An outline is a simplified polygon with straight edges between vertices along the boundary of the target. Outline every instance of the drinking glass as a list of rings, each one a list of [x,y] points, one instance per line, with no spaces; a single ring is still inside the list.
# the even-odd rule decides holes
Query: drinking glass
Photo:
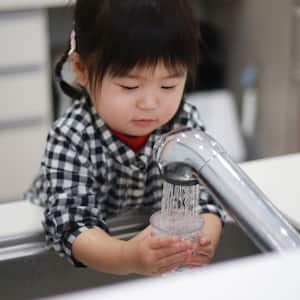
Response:
[[[204,224],[204,220],[201,216],[191,215],[187,215],[179,210],[167,214],[160,211],[155,212],[150,218],[150,224],[152,227],[152,235],[156,237],[167,236],[179,236],[183,240],[188,240],[194,243],[198,242]],[[185,269],[185,266],[180,266],[176,271]]]

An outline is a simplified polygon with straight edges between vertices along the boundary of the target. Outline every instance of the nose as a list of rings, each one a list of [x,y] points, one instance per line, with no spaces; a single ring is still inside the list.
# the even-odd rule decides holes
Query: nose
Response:
[[[137,102],[137,106],[139,109],[146,110],[153,110],[157,108],[159,101],[157,95],[154,95],[156,94],[152,92],[150,93],[146,93],[140,96],[139,100]]]

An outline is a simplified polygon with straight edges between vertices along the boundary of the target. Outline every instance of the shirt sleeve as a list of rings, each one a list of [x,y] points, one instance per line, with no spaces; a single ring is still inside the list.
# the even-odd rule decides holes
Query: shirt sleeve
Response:
[[[200,214],[207,213],[211,213],[216,215],[221,219],[222,223],[223,226],[226,220],[226,214],[224,210],[215,202],[213,197],[210,194],[205,187],[201,186],[200,187],[199,207],[198,212]]]
[[[97,191],[95,187],[95,181],[88,158],[88,152],[80,141],[82,139],[74,133],[71,137],[66,136],[57,129],[55,131],[51,131],[48,136],[47,145],[44,158],[42,165],[43,189],[46,194],[46,207],[44,215],[44,226],[46,234],[46,239],[60,256],[66,257],[70,262],[77,266],[83,266],[73,258],[71,251],[72,244],[78,235],[87,230],[92,228],[99,227],[107,231],[108,230],[103,220],[103,214],[100,206],[97,200]],[[78,144],[73,142],[78,140]]]

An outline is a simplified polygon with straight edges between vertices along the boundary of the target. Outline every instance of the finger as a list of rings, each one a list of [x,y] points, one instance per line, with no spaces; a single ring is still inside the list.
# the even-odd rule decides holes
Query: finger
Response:
[[[184,242],[190,250],[193,250],[197,248],[197,245],[189,240],[182,240],[182,242]]]
[[[158,270],[159,274],[170,272],[175,270],[182,264],[174,264],[169,266],[163,267]]]
[[[200,241],[196,246],[196,247],[194,251],[196,253],[202,254],[213,255],[214,250],[213,246],[211,242],[208,243],[208,245],[201,245]]]
[[[215,249],[213,247],[209,246],[209,247],[202,248],[198,248],[194,253],[197,255],[208,256],[211,260],[215,255]]]
[[[202,264],[200,265],[186,265],[186,267],[190,269],[204,267],[208,265],[209,264]]]
[[[196,261],[187,262],[186,264],[188,266],[207,266],[210,262],[210,260],[198,260]]]
[[[178,253],[171,256],[166,257],[160,260],[158,265],[159,269],[174,265],[179,265],[185,263],[185,262],[187,258],[187,254],[184,252],[182,253]]]
[[[211,259],[209,256],[197,255],[198,256],[193,256],[188,259],[186,263],[188,265],[195,265],[197,266],[206,265],[210,263]]]
[[[163,248],[169,246],[174,243],[178,242],[179,241],[179,237],[173,236],[169,236],[167,237],[152,237],[150,243],[150,248],[154,250],[157,249]]]
[[[177,254],[182,253],[186,253],[187,255],[189,250],[191,252],[189,244],[181,242],[177,242],[172,244],[168,247],[157,249],[156,257],[159,259],[160,259]]]
[[[214,255],[214,249],[210,246],[208,247],[198,247],[194,252],[193,250],[193,255],[196,256],[198,255],[205,256],[213,257]]]
[[[200,236],[199,239],[198,243],[201,247],[208,246],[211,244],[211,240],[204,236]]]
[[[193,253],[196,255],[208,256],[212,257],[213,255],[213,249],[209,247],[205,247],[207,248],[197,248]]]

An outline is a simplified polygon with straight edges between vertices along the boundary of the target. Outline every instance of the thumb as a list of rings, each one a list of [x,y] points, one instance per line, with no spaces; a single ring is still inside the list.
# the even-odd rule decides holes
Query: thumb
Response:
[[[205,236],[200,236],[199,240],[199,244],[202,246],[207,246],[211,243],[210,239],[209,239]]]

